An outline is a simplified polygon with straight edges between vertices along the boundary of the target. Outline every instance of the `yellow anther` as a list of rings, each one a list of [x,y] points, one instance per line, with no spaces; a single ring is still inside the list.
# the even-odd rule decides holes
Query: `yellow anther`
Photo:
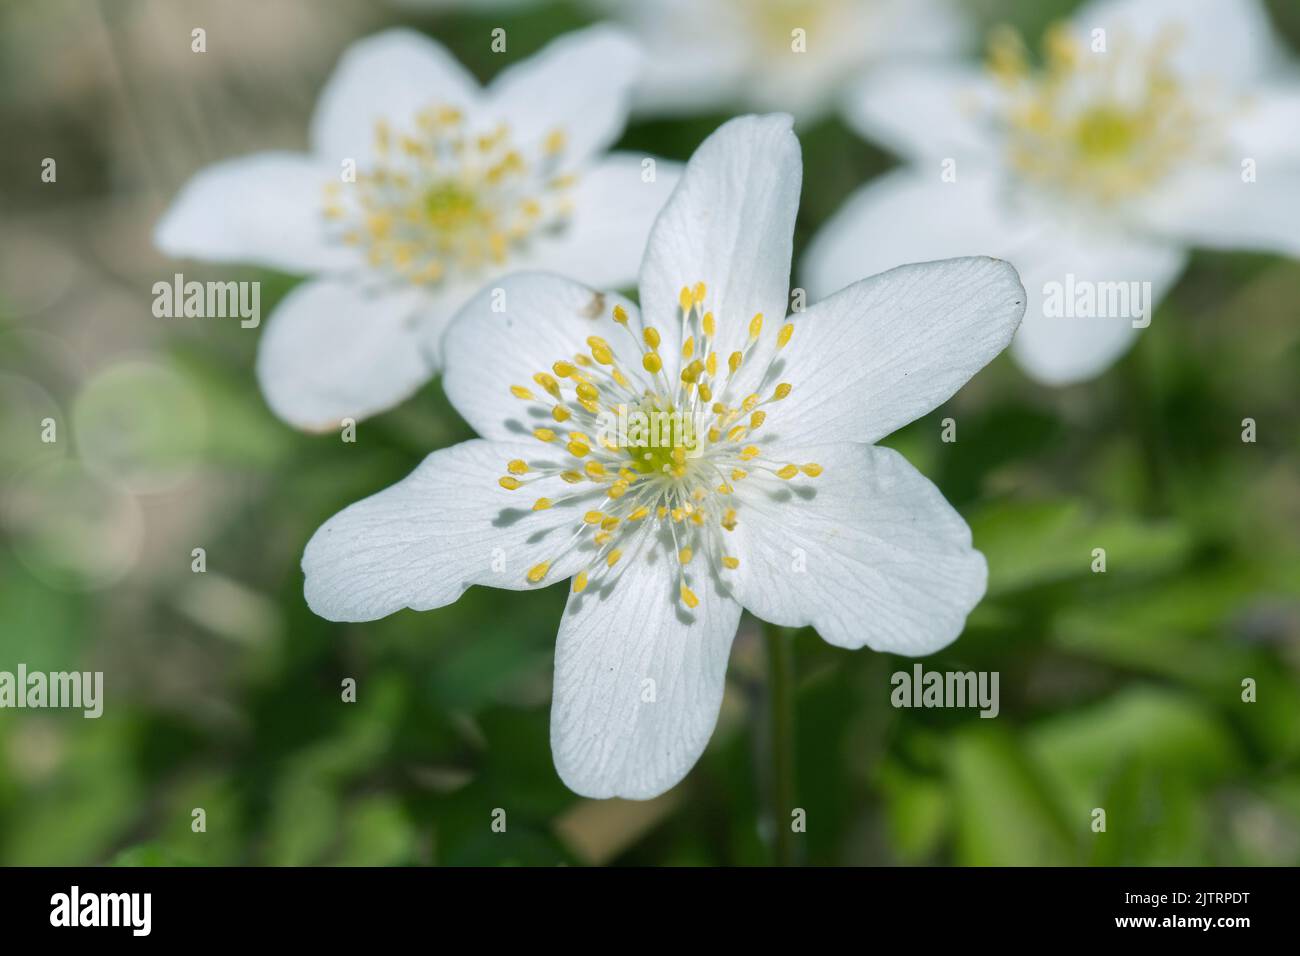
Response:
[[[572,455],[577,458],[582,458],[590,453],[590,447],[581,441],[572,440],[566,446],[566,450]]]
[[[592,348],[592,356],[599,364],[608,366],[613,364],[614,360],[611,350],[603,346],[596,346]]]
[[[705,283],[701,281],[696,283],[692,291],[692,299],[693,303],[698,304],[702,302],[706,296],[707,290]]]
[[[521,487],[521,482],[516,478],[509,476],[503,476],[498,481],[499,485],[506,490],[515,490]]]
[[[680,522],[685,518],[685,513],[683,509],[679,507],[671,509],[671,513],[672,519],[676,522]]]
[[[625,309],[620,305],[616,304],[613,308],[613,320],[618,323],[625,325],[628,321],[628,315]]]
[[[608,497],[616,499],[625,494],[629,486],[625,480],[620,480],[613,483],[607,491]]]
[[[735,351],[730,356],[728,360],[728,365],[730,370],[733,374],[737,372],[741,365],[743,357],[741,352]]]
[[[655,328],[648,327],[643,330],[643,338],[647,346],[652,349],[656,349],[660,346],[661,339],[660,335]]]
[[[710,443],[717,443],[722,435],[720,429],[715,426],[708,428],[707,435]]]
[[[602,463],[592,459],[585,464],[584,469],[587,475],[593,479],[598,479],[604,477],[606,473]]]
[[[616,383],[624,387],[628,387],[630,383],[624,374],[619,369],[615,368],[611,374]]]
[[[588,368],[592,366],[592,361],[586,354],[575,354],[572,359],[578,367]]]
[[[683,602],[687,607],[693,609],[698,606],[699,600],[697,596],[683,583],[680,587],[680,595]]]
[[[747,413],[753,410],[761,400],[760,396],[756,394],[751,394],[750,396],[746,397],[742,403],[742,410]]]
[[[1027,71],[1027,57],[1024,44],[1018,32],[1012,28],[1003,26],[996,28],[991,32],[988,47],[988,64],[991,71],[1003,82],[1013,83],[1025,75]]]
[[[823,471],[822,465],[815,463],[805,463],[801,469],[804,474],[810,477],[817,477],[821,475]]]
[[[583,518],[584,522],[590,524],[598,524],[604,520],[605,516],[603,512],[596,510],[593,510],[586,512]]]
[[[698,387],[698,391],[700,399],[705,402],[711,401],[712,397],[712,388],[706,383],[700,383]]]
[[[630,522],[638,521],[643,519],[648,515],[649,511],[648,507],[642,506],[634,510],[626,519]]]
[[[717,485],[716,491],[720,494],[728,495],[733,493],[734,490],[730,484],[724,483]]]
[[[686,339],[682,348],[682,355],[683,359],[689,359],[693,356],[694,350],[694,337],[692,336]]]
[[[507,469],[511,474],[520,475],[527,473],[528,467],[525,461],[520,459],[516,459],[508,462]]]
[[[784,348],[789,342],[792,336],[794,330],[794,326],[792,322],[786,322],[779,331],[777,339],[777,345],[778,349]]]
[[[601,523],[602,530],[607,531],[612,531],[616,529],[621,522],[621,519],[615,516],[608,516]]]
[[[793,464],[787,464],[776,472],[777,476],[783,479],[787,480],[791,479],[797,475],[799,470],[797,466]]]
[[[702,319],[702,328],[705,336],[711,338],[715,335],[716,329],[714,316],[712,312],[706,312]]]
[[[1068,26],[1059,22],[1050,26],[1044,34],[1044,49],[1050,68],[1065,73],[1078,62],[1078,44],[1072,36]]]
[[[558,383],[555,378],[544,372],[539,372],[533,375],[533,380],[549,394],[558,399],[561,394]]]
[[[725,530],[732,531],[736,527],[737,521],[737,514],[735,508],[728,508],[724,514],[720,523]]]
[[[572,484],[580,483],[583,479],[583,475],[577,471],[569,470],[561,473],[560,476],[565,482]]]
[[[513,385],[509,387],[513,396],[522,400],[534,400],[534,395],[530,390],[522,386],[517,385]]]
[[[688,565],[693,555],[692,549],[686,547],[681,549],[678,554],[678,560],[681,565]]]
[[[533,434],[538,440],[548,443],[554,441],[556,435],[554,431],[548,428],[535,428]]]
[[[602,337],[593,335],[586,338],[586,342],[589,348],[604,348],[608,349],[610,347],[608,341]]]
[[[760,449],[756,446],[750,445],[743,448],[740,454],[740,458],[743,460],[750,460],[756,457],[760,454]]]
[[[667,514],[668,510],[666,506],[660,505],[657,509],[657,516],[658,520],[663,520]]]
[[[642,363],[645,370],[652,374],[658,373],[662,367],[662,362],[659,356],[653,352],[648,352],[643,355]]]
[[[553,364],[552,368],[556,376],[562,378],[566,378],[572,376],[576,370],[571,363],[563,361],[558,361]]]
[[[533,583],[537,583],[541,581],[549,570],[550,564],[549,560],[533,566],[527,573],[527,579]]]
[[[599,398],[599,391],[595,386],[588,382],[582,382],[576,388],[576,393],[580,400],[584,402],[596,402]]]
[[[747,477],[748,473],[746,470],[739,468],[733,468],[731,472],[731,477],[733,481],[740,481]]]
[[[544,141],[544,151],[549,155],[555,155],[563,151],[566,143],[566,135],[562,129],[557,128],[551,131],[546,137]]]
[[[792,385],[789,383],[780,383],[776,388],[773,395],[773,400],[782,400],[789,396],[792,390]]]
[[[736,442],[746,434],[747,428],[742,425],[738,425],[728,430],[727,439],[732,442]]]
[[[683,312],[688,312],[692,309],[693,300],[691,290],[687,287],[682,287],[679,296],[679,305]]]
[[[567,406],[561,405],[555,405],[552,410],[552,416],[557,423],[561,423],[570,419],[572,414],[571,410]]]
[[[703,364],[698,359],[694,359],[688,366],[681,371],[681,378],[683,382],[689,383],[693,383],[697,381],[703,369]]]
[[[766,417],[766,413],[760,410],[753,413],[750,419],[749,427],[751,431],[759,428],[764,422]]]
[[[598,546],[602,546],[612,540],[612,533],[600,531],[596,534],[593,539]]]
[[[749,335],[751,339],[757,339],[761,333],[763,322],[763,313],[757,313],[751,320],[749,327]]]
[[[553,503],[550,498],[542,497],[535,502],[532,509],[534,511],[539,511],[546,510],[552,507]]]
[[[618,562],[622,555],[622,551],[619,549],[615,549],[610,552],[606,559],[608,567],[613,567]]]
[[[710,377],[717,375],[717,363],[718,357],[716,352],[710,352],[706,361],[706,369]]]
[[[724,556],[721,561],[725,567],[733,570],[739,568],[739,559],[731,556]]]
[[[574,578],[572,584],[572,589],[574,593],[580,593],[586,588],[588,581],[588,574],[584,571],[580,571]]]
[[[705,514],[702,510],[698,510],[689,516],[692,523],[698,526],[702,526],[705,518]]]

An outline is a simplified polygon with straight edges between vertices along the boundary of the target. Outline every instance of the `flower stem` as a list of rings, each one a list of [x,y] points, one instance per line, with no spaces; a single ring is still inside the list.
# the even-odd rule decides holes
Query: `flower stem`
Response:
[[[781,627],[765,622],[764,633],[768,656],[769,741],[771,760],[770,790],[774,861],[777,866],[792,866],[795,861],[794,833],[791,826],[791,814],[795,806],[794,715],[791,636]]]

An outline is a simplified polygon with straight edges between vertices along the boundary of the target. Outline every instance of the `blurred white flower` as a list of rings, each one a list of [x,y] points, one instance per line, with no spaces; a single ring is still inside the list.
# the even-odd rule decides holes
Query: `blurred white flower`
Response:
[[[955,640],[985,588],[987,567],[964,522],[937,490],[898,453],[871,444],[942,403],[1009,343],[1024,311],[1024,292],[1008,263],[980,257],[906,266],[856,283],[786,320],[793,232],[803,171],[789,115],[731,120],[701,144],[651,234],[640,276],[641,306],[554,275],[527,272],[504,279],[507,311],[494,311],[488,292],[469,303],[447,331],[446,394],[483,438],[434,452],[405,480],[338,513],[319,529],[304,551],[305,596],[314,612],[334,621],[368,621],[407,607],[423,611],[452,603],[472,584],[525,590],[573,579],[557,639],[551,745],[559,773],[570,788],[587,796],[649,798],[675,785],[698,759],[717,720],[729,650],[743,608],[781,626],[813,625],[830,644],[923,656]],[[675,427],[647,434],[611,427],[624,418],[653,422],[658,411]]]
[[[1045,38],[1043,67],[1030,67],[1023,47],[1013,34],[995,34],[987,70],[919,65],[883,69],[861,87],[851,122],[914,163],[866,185],[848,201],[811,244],[805,278],[812,294],[837,287],[850,277],[909,261],[987,251],[1016,263],[1029,293],[1029,308],[1012,350],[1022,367],[1040,383],[1068,384],[1100,374],[1125,352],[1150,320],[1151,310],[1182,272],[1190,246],[1300,253],[1300,82],[1275,43],[1264,10],[1251,0],[1105,0],[1087,5]]]
[[[781,109],[808,120],[836,104],[845,82],[880,60],[902,55],[952,53],[968,35],[966,18],[952,0],[590,0],[594,5],[627,22],[648,47],[647,73],[634,94],[638,108],[653,113],[687,113],[723,109],[739,104],[756,109]]]
[[[531,58],[508,67],[485,89],[441,46],[423,35],[398,29],[361,40],[346,51],[315,107],[309,154],[264,153],[220,163],[198,173],[158,223],[155,243],[168,255],[226,262],[249,262],[313,276],[279,303],[260,342],[256,372],[269,405],[285,421],[305,429],[328,429],[347,416],[358,419],[398,404],[440,370],[440,333],[468,297],[500,274],[522,268],[557,269],[607,287],[632,283],[650,226],[681,172],[678,164],[656,160],[652,182],[643,156],[602,152],[619,136],[626,119],[629,89],[643,62],[639,49],[617,30],[600,26],[561,37]]]

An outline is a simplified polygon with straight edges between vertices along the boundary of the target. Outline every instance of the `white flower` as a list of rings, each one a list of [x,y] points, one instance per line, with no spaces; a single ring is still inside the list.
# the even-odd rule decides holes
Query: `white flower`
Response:
[[[1015,36],[997,35],[986,72],[958,67],[885,68],[863,88],[853,118],[859,128],[915,162],[861,188],[813,242],[806,280],[812,293],[837,287],[846,277],[916,259],[986,252],[1014,261],[1029,292],[1029,308],[1012,350],[1022,367],[1039,382],[1062,385],[1099,375],[1125,352],[1150,320],[1150,310],[1182,273],[1189,246],[1300,253],[1300,84],[1285,66],[1262,9],[1250,0],[1107,0],[1087,5],[1046,37],[1043,68],[1031,68]],[[1121,300],[1151,282],[1144,316]],[[1073,289],[1081,309],[1062,303],[1061,294]],[[955,169],[956,182],[943,181],[943,170]]]
[[[316,274],[280,302],[260,342],[256,371],[267,401],[281,419],[313,431],[390,408],[414,392],[441,367],[440,339],[447,323],[469,296],[499,275],[522,268],[555,269],[605,287],[631,284],[649,228],[680,174],[678,164],[653,160],[653,182],[645,158],[629,154],[600,155],[624,128],[630,86],[643,61],[639,50],[619,31],[598,27],[561,37],[533,57],[508,67],[485,89],[438,44],[414,31],[394,30],[364,39],[347,50],[321,95],[311,125],[311,154],[264,153],[220,163],[201,172],[186,186],[158,225],[155,242],[166,254],[226,262],[252,262],[291,272]]]
[[[652,797],[677,783],[697,760],[716,722],[730,646],[743,608],[781,626],[813,625],[832,645],[923,655],[954,641],[985,588],[986,566],[965,523],[937,490],[896,452],[870,444],[942,403],[1008,344],[1024,310],[1024,292],[1009,264],[984,257],[911,265],[857,283],[785,320],[793,231],[801,182],[801,159],[788,114],[733,119],[702,143],[651,233],[640,277],[641,306],[548,273],[518,274],[503,280],[508,311],[494,313],[489,295],[476,297],[448,330],[446,394],[483,438],[432,453],[406,480],[335,515],[310,540],[303,561],[308,605],[329,620],[365,622],[407,607],[422,610],[453,603],[472,583],[522,590],[572,578],[570,600],[558,629],[551,746],[560,775],[572,790],[591,796]],[[679,411],[689,425],[649,444],[632,429],[615,439],[609,416]]]
[[[635,92],[638,106],[649,112],[678,113],[718,109],[738,103],[757,109],[782,109],[796,114],[802,119],[813,118],[836,101],[843,82],[877,61],[899,55],[948,53],[963,43],[968,31],[961,9],[949,0],[592,0],[625,20],[648,47],[647,73]]]

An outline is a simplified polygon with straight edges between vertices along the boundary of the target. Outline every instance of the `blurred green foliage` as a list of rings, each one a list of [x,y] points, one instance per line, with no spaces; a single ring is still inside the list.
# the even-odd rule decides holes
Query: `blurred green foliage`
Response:
[[[552,768],[548,743],[549,669],[564,589],[505,594],[476,588],[450,608],[359,625],[331,625],[306,610],[298,561],[304,541],[334,511],[401,478],[429,451],[471,436],[434,384],[397,410],[360,425],[357,444],[291,432],[265,410],[251,374],[257,334],[216,322],[166,340],[158,360],[184,387],[164,402],[103,382],[92,405],[52,368],[45,343],[10,321],[0,327],[0,478],[8,490],[65,448],[39,445],[32,424],[49,410],[72,432],[80,417],[122,415],[132,463],[187,470],[173,487],[113,498],[124,514],[81,513],[75,502],[123,477],[110,457],[64,505],[73,542],[11,529],[0,551],[0,668],[105,669],[109,704],[100,721],[58,712],[0,712],[0,864],[764,864],[764,666],[753,622],[741,626],[718,734],[681,789],[650,806],[592,806],[563,787]],[[798,799],[809,815],[802,859],[815,864],[1295,864],[1300,861],[1300,356],[1300,264],[1256,255],[1200,254],[1132,353],[1098,381],[1056,392],[1033,386],[1003,356],[948,405],[887,440],[932,477],[969,521],[991,568],[989,592],[958,642],[924,662],[928,670],[999,670],[1001,715],[982,721],[971,711],[892,709],[888,676],[911,661],[829,647],[809,630],[796,634]],[[831,118],[800,131],[807,170],[795,252],[854,187],[894,162]],[[86,554],[69,558],[84,531],[109,544],[123,541],[135,523],[164,510],[194,512],[182,532],[139,544],[143,557],[110,586],[87,587]],[[633,123],[620,145],[683,160],[725,116]],[[494,18],[409,13],[485,77],[495,68],[479,37]],[[578,6],[550,5],[511,14],[511,48],[523,56],[587,17]],[[1033,35],[1067,3],[977,4],[985,20],[1009,18]],[[262,274],[264,315],[294,280]],[[939,419],[959,411],[958,443],[941,443]],[[1273,13],[1296,43],[1300,18],[1277,3]],[[208,573],[192,575],[189,541],[206,547]],[[355,705],[340,702],[340,681],[351,676],[360,686]],[[1090,573],[1091,550],[1106,547],[1108,572]],[[1259,422],[1256,445],[1239,440],[1245,416]],[[1242,678],[1257,681],[1258,702],[1241,702]],[[507,833],[491,831],[494,808],[508,811]],[[1090,830],[1095,807],[1106,808],[1107,832]],[[206,833],[191,832],[194,807],[206,810]]]

